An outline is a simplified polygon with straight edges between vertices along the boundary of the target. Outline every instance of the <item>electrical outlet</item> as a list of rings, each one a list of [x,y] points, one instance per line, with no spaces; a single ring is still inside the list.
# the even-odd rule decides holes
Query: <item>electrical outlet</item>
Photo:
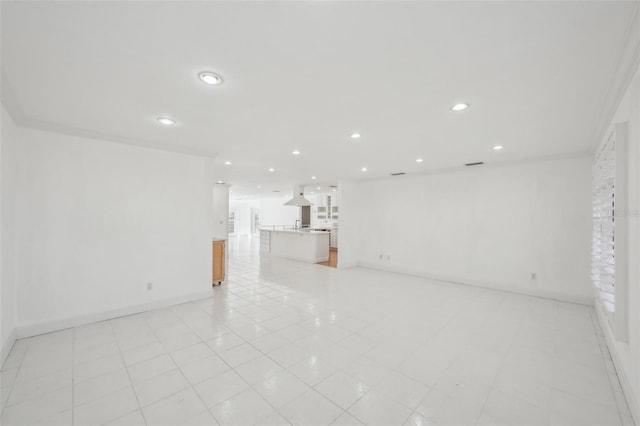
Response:
[[[148,282],[147,285],[147,291],[151,291],[153,288],[153,284],[152,282]]]

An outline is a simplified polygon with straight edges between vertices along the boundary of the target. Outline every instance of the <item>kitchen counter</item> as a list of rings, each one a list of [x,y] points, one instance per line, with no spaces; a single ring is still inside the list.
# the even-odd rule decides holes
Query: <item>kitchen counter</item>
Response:
[[[326,262],[329,258],[329,231],[318,231],[307,229],[278,229],[260,228],[260,249],[261,255],[266,254],[309,263]]]

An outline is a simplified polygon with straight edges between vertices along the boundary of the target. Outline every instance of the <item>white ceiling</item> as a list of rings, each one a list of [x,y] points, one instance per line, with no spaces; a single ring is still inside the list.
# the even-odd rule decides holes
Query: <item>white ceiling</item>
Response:
[[[600,129],[596,129],[638,2],[338,2],[317,0],[305,2],[80,2],[2,2],[2,79],[13,91],[13,112],[23,124],[176,150],[216,155],[216,178],[231,183],[236,193],[290,191],[294,183],[329,185],[341,179],[379,178],[393,172],[422,173],[475,161],[504,162],[589,151]],[[211,88],[198,80],[197,74],[208,69],[222,74],[225,84]],[[157,116],[171,116],[178,124],[170,129],[155,122]],[[470,104],[470,109],[456,114],[448,108],[461,100]],[[347,137],[354,130],[364,135],[356,143]],[[506,146],[500,153],[490,149],[495,143]],[[290,154],[296,148],[303,153],[297,157]]]

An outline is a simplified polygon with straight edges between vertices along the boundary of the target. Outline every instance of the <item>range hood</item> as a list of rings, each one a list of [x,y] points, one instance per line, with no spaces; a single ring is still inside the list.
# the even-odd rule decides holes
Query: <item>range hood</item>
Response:
[[[304,190],[304,185],[294,186],[294,192],[293,190],[294,195],[292,199],[285,203],[285,205],[303,207],[311,205],[311,202],[305,198],[303,194]]]

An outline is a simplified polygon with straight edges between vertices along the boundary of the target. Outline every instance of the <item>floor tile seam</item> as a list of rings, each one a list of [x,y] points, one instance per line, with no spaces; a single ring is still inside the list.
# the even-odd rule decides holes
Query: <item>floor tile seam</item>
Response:
[[[189,386],[170,395],[164,397],[159,400],[149,404],[143,407],[138,399],[138,405],[140,406],[140,410],[146,423],[146,419],[143,408],[150,406],[160,401],[164,400],[188,389],[191,389],[195,394],[205,409],[201,413],[207,411],[215,420],[215,417],[208,406],[195,388],[195,385],[190,382],[183,373],[182,368],[176,361],[172,353],[168,351],[166,347],[156,334],[152,327],[153,333],[165,350],[165,354],[169,357]],[[222,361],[230,368],[226,361],[220,357],[216,351],[208,345],[206,341],[199,336],[188,323],[182,320],[182,318],[178,317],[192,333],[196,334],[205,345]],[[134,392],[136,395],[137,400],[138,398],[137,393],[134,387]],[[200,343],[194,344],[186,347],[194,346]],[[219,373],[224,375],[224,372]],[[207,380],[206,378],[201,383]]]
[[[116,343],[118,347],[121,359],[125,369],[132,391],[136,399],[136,402],[138,406],[138,409],[140,412],[144,422],[147,424],[146,418],[142,409],[139,398],[135,390],[134,383],[131,377],[129,370],[129,366],[126,362],[124,356],[124,351],[123,351],[119,341],[117,339]],[[111,322],[110,324],[113,329],[113,325]],[[137,363],[131,364],[136,365]],[[114,330],[114,335],[116,330]],[[139,362],[146,361],[143,360]],[[119,390],[115,392],[119,392]],[[74,411],[75,413],[75,406]],[[154,336],[155,338],[155,333]],[[112,419],[115,420],[117,419]]]
[[[267,400],[262,395],[258,390],[241,375],[235,370],[240,367],[254,360],[254,359],[250,360],[235,367],[232,367],[228,364],[231,369],[248,385],[250,389],[257,393],[263,401],[264,401],[277,413],[282,417],[289,420],[277,407]],[[269,359],[274,362],[278,365],[283,368],[284,371],[288,371],[288,368],[282,365],[273,359],[266,353],[255,346],[249,341],[244,341],[248,344],[253,348]],[[288,402],[285,406],[302,396],[311,390],[315,390],[317,392],[312,386],[306,385],[310,387],[304,393],[293,400]],[[331,403],[344,411],[341,407],[338,406],[329,399]],[[328,399],[324,394],[320,394],[325,398]],[[263,382],[261,380],[258,384]],[[293,344],[290,341],[289,344]],[[340,416],[338,415],[336,419]],[[225,363],[227,362],[223,360]]]
[[[630,413],[629,405],[624,392],[616,366],[611,355],[611,352],[604,336],[604,332],[595,312],[595,308],[590,311],[591,321],[598,341],[601,354],[609,380],[608,380],[614,399],[621,423],[623,425],[623,416],[617,406],[618,400],[614,386],[611,382],[611,376],[606,368],[606,362],[608,358],[611,362],[615,373],[615,379],[622,390],[622,398],[624,403],[627,408],[627,412]],[[600,344],[603,340],[604,345]],[[606,355],[604,352],[606,349]]]

